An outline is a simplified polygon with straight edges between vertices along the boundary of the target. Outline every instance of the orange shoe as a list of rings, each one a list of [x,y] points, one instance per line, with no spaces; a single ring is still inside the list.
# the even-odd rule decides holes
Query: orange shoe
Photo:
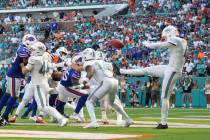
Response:
[[[18,117],[14,116],[13,117],[9,119],[10,124],[11,123],[15,123],[17,118]]]
[[[41,117],[37,117],[36,122],[37,123],[44,124],[48,123]]]

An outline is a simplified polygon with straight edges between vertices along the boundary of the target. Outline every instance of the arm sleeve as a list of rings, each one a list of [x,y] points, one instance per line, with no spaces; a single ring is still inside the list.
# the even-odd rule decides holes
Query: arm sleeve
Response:
[[[169,41],[167,42],[161,42],[151,43],[146,47],[151,48],[168,48],[176,46],[175,44]]]
[[[30,57],[28,61],[28,65],[27,63],[26,67],[28,70],[32,70],[35,64],[35,59],[34,61],[33,57]]]

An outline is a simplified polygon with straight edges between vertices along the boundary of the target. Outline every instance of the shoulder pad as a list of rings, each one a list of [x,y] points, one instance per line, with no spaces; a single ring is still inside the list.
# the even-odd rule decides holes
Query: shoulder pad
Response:
[[[31,56],[28,61],[29,64],[34,65],[36,63],[37,59],[36,57],[32,56]]]
[[[170,39],[168,42],[175,46],[179,45],[178,44],[178,42],[182,41],[180,39],[182,38],[177,37],[173,37],[171,38]]]

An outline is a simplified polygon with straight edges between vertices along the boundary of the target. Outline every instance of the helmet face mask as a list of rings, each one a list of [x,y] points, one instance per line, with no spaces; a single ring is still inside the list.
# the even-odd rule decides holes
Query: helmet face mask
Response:
[[[42,56],[46,51],[46,47],[43,43],[39,42],[37,42],[33,44],[31,48],[32,48],[32,55],[35,56]]]
[[[61,47],[56,50],[56,54],[60,57],[61,60],[65,60],[68,53],[67,49],[63,47]]]
[[[90,48],[86,48],[88,49],[85,49],[82,53],[84,61],[95,60],[96,55],[94,50]]]
[[[166,38],[164,39],[168,40],[172,37],[178,36],[179,34],[178,29],[175,27],[170,25],[166,27],[165,27],[162,32],[162,36],[161,34],[162,38]]]

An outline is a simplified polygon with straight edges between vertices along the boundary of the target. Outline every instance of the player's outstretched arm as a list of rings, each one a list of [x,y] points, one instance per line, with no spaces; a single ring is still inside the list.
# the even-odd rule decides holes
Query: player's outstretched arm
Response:
[[[153,43],[148,41],[144,41],[143,44],[145,46],[149,48],[154,48],[152,49],[159,48],[169,48],[177,45],[174,44],[169,42],[164,41],[166,42],[159,42]]]

